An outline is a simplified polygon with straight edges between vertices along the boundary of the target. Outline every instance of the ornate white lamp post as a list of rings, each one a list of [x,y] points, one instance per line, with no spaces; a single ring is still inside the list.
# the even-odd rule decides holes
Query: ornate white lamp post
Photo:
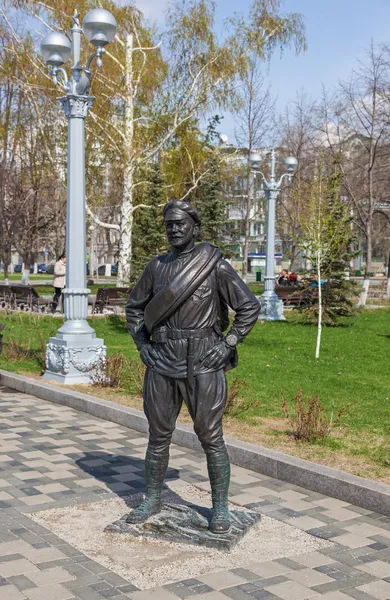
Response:
[[[276,200],[279,194],[284,177],[291,178],[297,167],[298,163],[296,157],[288,157],[283,160],[287,171],[280,177],[279,181],[276,180],[275,169],[276,158],[274,148],[271,152],[271,159],[270,178],[268,181],[263,173],[257,170],[262,157],[257,153],[251,153],[249,160],[253,170],[261,175],[267,199],[267,229],[266,252],[266,270],[264,279],[265,283],[265,289],[259,300],[261,308],[261,312],[259,316],[259,320],[275,321],[276,320],[284,320],[283,311],[283,303],[278,298],[275,292],[275,224]]]
[[[43,59],[51,68],[51,75],[55,84],[60,83],[66,94],[57,101],[68,119],[67,192],[66,251],[67,261],[66,284],[64,291],[64,301],[65,323],[58,331],[56,337],[50,339],[47,346],[45,379],[57,381],[66,384],[89,383],[91,366],[97,361],[105,356],[106,349],[103,339],[96,338],[96,333],[87,323],[88,299],[89,291],[86,287],[86,230],[85,207],[85,154],[84,121],[95,98],[89,95],[92,62],[96,57],[97,67],[101,66],[104,46],[114,39],[116,31],[116,21],[113,15],[104,9],[98,8],[90,11],[85,17],[81,28],[79,21],[79,14],[75,11],[71,32],[72,44],[65,35],[57,32],[51,33],[42,40],[41,49]],[[88,59],[84,70],[80,63],[80,53],[81,35],[84,31],[85,37],[97,48]],[[69,80],[65,70],[62,66],[69,58],[73,54],[72,74]]]

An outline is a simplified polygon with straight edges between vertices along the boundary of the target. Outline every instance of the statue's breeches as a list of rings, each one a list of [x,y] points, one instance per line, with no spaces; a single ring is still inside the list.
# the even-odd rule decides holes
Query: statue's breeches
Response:
[[[195,382],[193,390],[187,380],[163,375],[147,368],[144,384],[144,409],[149,425],[149,447],[152,447],[154,452],[163,452],[168,448],[182,404],[184,399],[194,423],[194,429],[206,453],[218,451],[224,448],[222,428],[222,419],[227,397],[227,384],[224,370],[199,375],[195,376]]]

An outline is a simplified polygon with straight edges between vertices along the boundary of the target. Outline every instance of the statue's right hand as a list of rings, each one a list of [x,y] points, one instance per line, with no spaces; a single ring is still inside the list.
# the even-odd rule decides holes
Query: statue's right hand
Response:
[[[140,352],[140,357],[144,364],[148,367],[153,367],[158,359],[158,355],[156,351],[152,348],[151,344],[145,344],[141,347]]]

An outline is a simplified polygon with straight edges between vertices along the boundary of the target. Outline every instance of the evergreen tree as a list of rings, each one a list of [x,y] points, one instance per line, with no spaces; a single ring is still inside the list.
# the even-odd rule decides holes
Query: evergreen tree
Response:
[[[346,278],[346,273],[349,269],[350,260],[356,255],[354,248],[356,240],[352,230],[352,219],[347,202],[344,201],[341,195],[342,175],[340,164],[340,158],[336,155],[327,180],[326,198],[332,223],[337,223],[344,235],[340,242],[336,242],[335,247],[331,246],[328,253],[324,256],[322,270],[327,280],[323,287],[323,324],[328,325],[336,325],[339,321],[339,317],[351,317],[356,315],[357,309],[354,298],[359,295],[358,286],[355,281]]]
[[[349,267],[348,263],[343,260],[330,261],[329,265],[324,265],[325,270],[328,274],[328,278],[323,287],[323,315],[322,320],[324,325],[337,325],[340,321],[340,317],[352,317],[356,315],[357,311],[357,306],[353,299],[359,295],[358,286],[355,281],[346,278],[346,271]]]
[[[133,245],[132,274],[130,283],[134,283],[139,277],[148,261],[155,256],[162,254],[167,250],[167,244],[164,221],[162,214],[162,207],[166,201],[163,189],[163,180],[158,162],[155,162],[150,169],[149,182],[144,192],[140,196],[138,204],[147,204],[149,208],[141,208],[135,211]]]
[[[197,210],[201,219],[201,225],[198,237],[198,241],[207,241],[213,243],[223,251],[225,255],[230,255],[224,240],[224,232],[226,224],[228,220],[228,205],[223,193],[222,178],[222,174],[223,164],[218,155],[213,143],[219,136],[217,129],[221,122],[221,117],[216,115],[209,120],[205,140],[205,144],[208,148],[210,152],[210,157],[207,162],[206,168],[207,174],[201,181],[188,200]]]
[[[218,161],[213,155],[209,160],[208,169],[208,175],[200,184],[191,201],[199,213],[201,220],[201,226],[198,238],[198,241],[208,241],[218,246],[221,250],[225,250],[224,237],[224,230],[227,220],[227,203],[223,196],[221,179]]]

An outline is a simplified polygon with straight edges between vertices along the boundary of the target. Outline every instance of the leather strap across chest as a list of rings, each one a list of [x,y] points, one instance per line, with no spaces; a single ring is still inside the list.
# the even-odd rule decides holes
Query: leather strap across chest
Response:
[[[221,258],[221,251],[210,243],[200,243],[195,248],[188,263],[182,269],[171,281],[168,285],[154,296],[147,305],[144,311],[144,322],[147,330],[150,334],[158,325],[169,317],[173,313],[190,297],[209,275]]]

